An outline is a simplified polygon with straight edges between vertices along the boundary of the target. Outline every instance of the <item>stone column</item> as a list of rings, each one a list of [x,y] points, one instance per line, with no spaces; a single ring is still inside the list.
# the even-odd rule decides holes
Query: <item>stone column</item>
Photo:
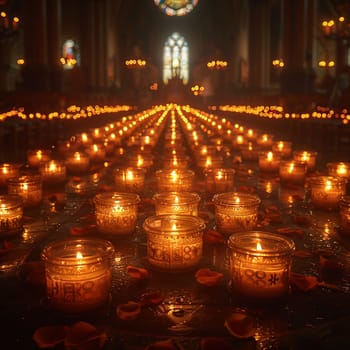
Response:
[[[24,51],[24,57],[25,63],[22,71],[24,88],[33,91],[47,91],[49,87],[48,60],[47,39],[48,28],[47,27],[46,7],[47,3],[46,0],[33,0],[29,1],[23,1],[23,15]]]

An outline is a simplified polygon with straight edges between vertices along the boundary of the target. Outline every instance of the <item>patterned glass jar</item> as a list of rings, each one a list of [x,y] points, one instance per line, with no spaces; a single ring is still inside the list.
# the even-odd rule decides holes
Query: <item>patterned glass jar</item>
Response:
[[[295,248],[294,241],[279,235],[267,232],[255,231],[248,231],[246,232],[240,232],[230,236],[228,243],[230,251],[230,280],[232,291],[245,298],[256,301],[263,300],[275,300],[287,296],[290,288],[290,271],[292,258]]]
[[[156,176],[157,190],[159,192],[185,191],[192,191],[194,175],[194,171],[187,169],[162,169],[156,171],[155,176]]]
[[[147,254],[149,263],[162,270],[174,272],[186,270],[194,267],[198,265],[202,257],[203,239],[203,232],[205,228],[204,220],[198,217],[186,215],[160,215],[149,217],[145,219],[143,226],[147,234]]]
[[[21,197],[16,195],[0,195],[0,237],[4,237],[11,236],[20,232],[23,228],[23,201]]]

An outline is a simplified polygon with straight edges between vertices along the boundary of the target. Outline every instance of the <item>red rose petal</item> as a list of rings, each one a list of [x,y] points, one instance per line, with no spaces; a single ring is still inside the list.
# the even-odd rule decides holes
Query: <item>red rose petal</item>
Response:
[[[317,287],[319,283],[317,277],[313,276],[308,276],[301,274],[295,273],[291,273],[290,278],[291,285],[302,291],[309,291]]]
[[[127,265],[127,272],[132,278],[139,279],[148,279],[150,276],[149,272],[146,269],[134,266],[129,265],[128,267]]]
[[[198,283],[207,286],[215,286],[219,284],[220,284],[224,277],[225,276],[221,273],[214,271],[213,271],[208,268],[203,268],[201,269],[200,269],[196,272],[195,277]]]
[[[248,315],[245,313],[238,312],[234,312],[226,319],[224,325],[227,330],[233,335],[238,338],[248,338],[253,336],[256,330],[256,320],[252,317]]]
[[[63,326],[44,326],[46,327],[41,327],[36,330],[33,335],[33,339],[39,348],[50,348],[55,346],[63,342],[66,335],[65,327]]]
[[[129,301],[129,302],[123,304],[119,304],[116,309],[116,313],[119,318],[123,320],[129,320],[127,321],[133,320],[137,318],[141,311],[141,304],[133,301]]]

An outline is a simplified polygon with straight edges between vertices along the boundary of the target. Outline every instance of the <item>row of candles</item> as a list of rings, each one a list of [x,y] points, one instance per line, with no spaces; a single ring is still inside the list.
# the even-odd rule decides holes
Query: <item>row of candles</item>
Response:
[[[282,141],[273,142],[273,136],[232,124],[227,120],[187,107],[169,105],[148,110],[100,129],[78,135],[59,145],[57,152],[64,160],[52,160],[49,152],[42,150],[28,153],[27,160],[31,168],[38,169],[39,175],[20,175],[20,168],[16,165],[5,164],[0,167],[0,182],[7,185],[8,195],[1,196],[1,236],[19,230],[21,223],[22,207],[40,205],[42,198],[42,182],[58,184],[65,183],[68,175],[88,173],[90,164],[102,168],[106,167],[106,159],[123,158],[127,164],[123,167],[117,166],[113,171],[115,191],[94,194],[93,200],[97,227],[102,236],[109,237],[127,236],[133,233],[137,224],[139,203],[146,187],[145,179],[154,175],[156,180],[156,192],[152,198],[155,204],[155,215],[145,219],[143,227],[147,235],[147,259],[153,267],[172,272],[182,271],[197,266],[201,261],[203,245],[203,234],[206,228],[205,221],[198,216],[199,194],[193,191],[195,169],[204,176],[206,191],[213,196],[216,229],[226,237],[230,252],[230,275],[233,290],[254,298],[274,298],[287,294],[289,287],[289,273],[294,246],[292,241],[272,233],[255,231],[261,199],[256,195],[235,191],[234,178],[236,171],[233,167],[225,167],[223,160],[233,150],[239,151],[244,162],[257,161],[260,173],[279,174],[282,184],[295,184],[304,186],[306,179],[313,205],[319,209],[336,210],[340,204],[342,224],[346,231],[350,232],[350,201],[346,195],[346,183],[350,174],[350,163],[328,163],[328,175],[312,175],[316,165],[317,152],[292,152],[292,142]],[[109,293],[111,274],[111,264],[114,248],[109,240],[65,240],[49,243],[42,253],[42,257],[46,264],[47,292],[56,308],[69,312],[78,312],[95,308],[106,301]],[[158,151],[161,135],[164,140],[161,156],[163,167],[152,173],[154,152]],[[259,150],[254,157],[243,152],[254,149]],[[71,295],[76,287],[86,292]],[[12,204],[19,196],[22,202]],[[33,186],[33,180],[38,180],[38,186]],[[124,145],[129,148],[127,156]],[[8,223],[13,223],[10,231]]]

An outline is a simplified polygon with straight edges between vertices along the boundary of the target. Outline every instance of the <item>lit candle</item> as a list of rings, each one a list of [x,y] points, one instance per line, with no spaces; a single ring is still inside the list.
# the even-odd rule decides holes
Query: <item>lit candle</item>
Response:
[[[192,192],[163,192],[154,194],[153,199],[155,202],[155,207],[156,215],[171,214],[176,214],[189,215],[198,216],[198,206],[200,199],[199,194]]]
[[[294,161],[281,161],[279,169],[279,174],[280,180],[282,184],[288,184],[303,185],[305,181],[307,168],[305,163],[302,163]]]
[[[106,156],[106,151],[103,145],[97,144],[92,144],[91,146],[86,149],[86,152],[89,156],[90,161],[95,163],[102,162],[105,160]]]
[[[272,147],[273,140],[274,136],[270,134],[266,134],[266,133],[261,135],[257,138],[256,143],[263,148],[268,148]]]
[[[223,193],[215,194],[213,198],[215,209],[215,222],[217,230],[225,234],[229,234],[240,231],[252,229],[256,226],[258,217],[258,209],[261,202],[260,198],[258,196],[244,193],[234,192]]]
[[[215,168],[207,169],[204,171],[206,187],[207,191],[212,194],[225,192],[229,192],[234,190],[234,182],[235,170],[231,168]]]
[[[280,157],[276,155],[273,152],[269,151],[267,152],[262,152],[260,153],[258,162],[260,171],[263,172],[278,172],[280,163]]]
[[[350,163],[344,162],[330,162],[332,163],[327,163],[328,175],[335,177],[339,177],[343,178],[350,179]]]
[[[67,171],[72,174],[80,174],[85,172],[88,170],[90,162],[89,157],[87,154],[80,152],[74,152],[74,153],[67,156],[65,164],[66,164]]]
[[[277,141],[273,143],[272,147],[272,151],[278,154],[283,158],[289,158],[292,154],[292,143],[289,141]]]
[[[25,176],[20,176],[8,179],[8,194],[12,194],[20,196],[22,198],[24,207],[34,207],[39,205],[42,201],[42,181],[41,176],[35,175],[23,175]]]
[[[342,178],[337,178],[329,176],[315,176],[310,178],[309,182],[310,188],[310,195],[312,203],[314,207],[319,209],[334,210],[338,209],[339,201],[341,197],[345,195],[346,189],[346,180]]]
[[[31,167],[38,167],[42,164],[40,163],[46,162],[50,159],[51,153],[49,150],[33,150],[28,152],[27,157],[28,162]]]
[[[273,301],[277,299],[288,295],[290,287],[290,272],[292,256],[295,249],[293,241],[279,235],[266,232],[254,231],[233,234],[229,237],[228,244],[230,251],[230,274],[232,291],[243,297],[253,301],[264,301],[268,300]]]
[[[14,195],[2,195],[0,198],[0,237],[7,237],[19,233],[23,228],[23,202],[20,196]]]
[[[249,144],[243,145],[241,146],[240,150],[242,158],[245,161],[253,161],[258,160],[259,154],[259,148],[251,143],[247,143]]]
[[[110,192],[106,192],[95,195],[94,199],[96,219],[97,229],[103,234],[113,236],[130,234],[134,232],[136,227],[138,210],[138,206],[140,202],[140,197],[134,193]]]
[[[160,192],[186,191],[191,192],[193,185],[194,171],[187,169],[162,169],[155,172],[157,187],[157,191]]]
[[[48,244],[42,252],[41,257],[45,264],[46,286],[47,295],[50,303],[54,309],[66,313],[81,313],[94,311],[108,303],[110,298],[111,278],[111,266],[114,253],[114,249],[111,243],[107,241],[96,239],[81,239],[79,240],[66,240],[56,241]]]
[[[310,172],[314,170],[316,165],[316,162],[317,152],[311,151],[294,151],[293,154],[293,159],[298,162],[305,163],[307,168],[307,171]]]
[[[126,192],[136,193],[140,193],[144,191],[145,177],[145,170],[140,168],[127,168],[123,169],[115,169],[114,174],[114,180],[117,191]]]
[[[0,186],[2,187],[6,187],[7,185],[7,180],[12,177],[16,177],[19,176],[19,171],[20,165],[16,164],[12,164],[4,163],[0,165]]]
[[[182,215],[160,215],[146,218],[143,225],[147,235],[147,257],[150,264],[160,269],[173,272],[186,270],[194,267],[198,265],[202,257],[203,239],[203,232],[205,228],[204,220],[196,216]]]
[[[203,169],[218,168],[222,166],[223,162],[223,160],[221,156],[216,156],[206,155],[208,156],[203,156],[197,157],[196,162],[198,167]]]
[[[64,163],[58,161],[52,160],[42,164],[40,168],[40,171],[42,179],[45,184],[56,184],[63,183],[66,179],[66,167]]]

